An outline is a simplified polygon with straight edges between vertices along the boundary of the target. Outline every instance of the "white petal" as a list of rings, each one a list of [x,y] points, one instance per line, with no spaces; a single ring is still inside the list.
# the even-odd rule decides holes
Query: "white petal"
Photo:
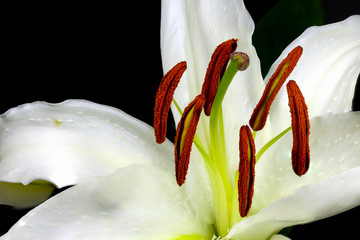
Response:
[[[185,183],[182,187],[186,193],[188,198],[192,203],[198,214],[204,219],[208,220],[207,224],[211,224],[215,216],[214,207],[214,201],[210,183],[209,175],[204,165],[204,161],[194,145],[191,154],[191,158],[189,163],[189,167]]]
[[[279,234],[277,234],[273,236],[269,239],[272,240],[290,240],[290,238],[284,236]]]
[[[250,211],[251,217],[241,222],[232,229],[230,236],[242,237],[244,235],[254,237],[251,239],[265,239],[271,235],[288,226],[314,221],[334,215],[359,205],[360,201],[360,154],[359,142],[360,136],[360,113],[352,112],[348,113],[318,117],[311,121],[310,148],[311,161],[309,170],[304,176],[298,177],[293,173],[291,165],[291,134],[286,135],[273,145],[272,149],[265,153],[256,167],[255,190],[252,207]]]
[[[228,0],[224,1],[216,0],[205,0],[197,1],[189,0],[185,1],[167,0],[163,0],[162,5],[161,28],[161,44],[163,67],[165,73],[177,63],[184,60],[187,61],[188,67],[175,93],[175,98],[183,110],[194,97],[200,93],[207,67],[213,52],[218,45],[224,41],[233,38],[239,38],[238,50],[245,52],[251,57],[251,63],[250,67],[247,71],[253,73],[254,71],[257,75],[247,79],[249,82],[256,77],[261,79],[259,61],[254,48],[251,44],[251,38],[254,28],[254,24],[242,1]],[[179,117],[175,109],[173,112],[177,120]]]
[[[227,154],[227,158],[229,169],[232,175],[238,168],[239,160],[239,133],[241,125],[248,125],[252,113],[264,89],[264,83],[260,74],[260,69],[255,68],[255,70],[253,65],[243,72],[238,72],[228,89],[223,102],[223,115],[225,134],[225,138]],[[262,137],[256,139],[256,144],[259,146],[265,145],[263,141],[269,133],[269,129],[264,129],[261,133]]]
[[[93,182],[75,186],[52,198],[30,212],[15,225],[10,230],[2,239],[85,239],[150,239],[175,239],[180,236],[197,234],[211,240],[212,235],[211,231],[201,224],[200,220],[181,188],[177,186],[174,176],[151,166],[134,165],[118,170],[115,174],[101,178]]]
[[[300,178],[293,172],[291,163],[292,135],[290,131],[271,147],[262,157],[256,165],[256,173],[253,206],[252,210],[256,212],[280,198],[288,196],[296,189],[302,186],[315,183],[350,169],[360,166],[360,112],[351,112],[342,114],[329,114],[311,119],[310,124],[310,166],[308,172]]]
[[[186,60],[188,67],[179,84],[174,97],[183,110],[196,95],[200,94],[206,71],[213,52],[218,45],[224,41],[233,38],[239,38],[237,51],[246,52],[250,58],[250,66],[246,71],[238,73],[230,86],[223,103],[225,132],[229,159],[238,159],[238,133],[241,125],[248,123],[251,113],[263,91],[264,85],[261,74],[259,60],[251,41],[254,28],[254,23],[244,5],[243,1],[228,0],[224,1],[216,0],[186,1],[162,0],[161,46],[164,73],[180,61]],[[196,132],[206,149],[208,142],[208,118],[202,116]],[[173,106],[173,113],[176,124],[181,117]],[[234,166],[236,161],[230,161],[230,170]]]
[[[117,109],[81,100],[72,100],[57,104],[50,104],[42,102],[29,103],[10,110],[0,117],[0,181],[28,184],[36,180],[44,180],[52,183],[59,187],[75,184],[89,180],[95,177],[113,173],[119,168],[134,164],[141,164],[156,165],[162,168],[169,169],[170,163],[173,157],[173,146],[170,142],[160,145],[156,144],[151,127]]]
[[[319,27],[311,27],[289,45],[275,62],[271,68],[266,78],[267,81],[278,65],[294,47],[299,45],[303,47],[303,54],[294,70],[288,79],[292,79],[297,82],[304,96],[309,109],[309,114],[311,118],[328,112],[335,113],[350,112],[356,81],[360,71],[360,14],[349,18],[344,21]],[[285,87],[283,87],[276,98],[270,112],[271,126],[274,132],[278,132],[290,125],[290,116],[288,106],[288,100]]]
[[[290,196],[280,199],[262,210],[258,214],[254,215],[234,226],[228,237],[238,237],[241,239],[267,239],[267,237],[286,227],[310,222],[329,217],[357,206],[360,204],[360,181],[359,177],[360,171],[360,166],[327,178],[319,182],[301,187],[293,192]],[[252,236],[252,238],[245,238],[248,236]]]

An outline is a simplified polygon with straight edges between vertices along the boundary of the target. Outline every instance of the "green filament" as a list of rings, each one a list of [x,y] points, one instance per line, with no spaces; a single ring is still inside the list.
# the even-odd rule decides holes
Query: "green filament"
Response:
[[[280,133],[272,139],[260,149],[256,155],[256,162],[258,162],[261,157],[267,149],[268,149],[283,136],[289,131],[293,128],[291,126],[289,127]]]

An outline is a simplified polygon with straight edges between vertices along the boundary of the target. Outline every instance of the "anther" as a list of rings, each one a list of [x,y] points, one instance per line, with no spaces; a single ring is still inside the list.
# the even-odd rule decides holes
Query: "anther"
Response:
[[[240,152],[239,175],[238,186],[238,190],[239,210],[241,217],[246,217],[251,207],[254,190],[255,168],[256,159],[255,155],[256,155],[255,145],[251,131],[248,126],[242,126],[240,130],[240,141],[239,148]]]
[[[212,105],[217,91],[218,85],[226,69],[229,59],[229,55],[234,52],[237,47],[237,39],[231,39],[224,42],[217,47],[212,55],[210,62],[208,66],[204,82],[202,88],[202,95],[204,95],[206,99],[204,110],[206,115],[210,117],[211,109]]]
[[[249,123],[253,130],[257,131],[261,130],[264,126],[266,122],[267,117],[269,113],[270,107],[280,89],[289,75],[291,74],[301,56],[303,51],[301,46],[298,46],[292,50],[288,55],[280,64],[273,75],[272,75],[267,84],[260,100],[254,110]]]
[[[175,165],[176,177],[178,185],[181,186],[185,181],[186,176],[188,168],[191,150],[192,145],[200,115],[205,103],[205,98],[201,93],[186,107],[184,111],[180,121],[178,125],[175,140]]]
[[[167,126],[167,122],[168,114],[175,90],[183,74],[187,67],[186,63],[187,62],[183,61],[174,66],[163,78],[157,91],[155,99],[154,118],[154,130],[157,143],[161,143],[165,141],[166,137]]]
[[[307,171],[309,167],[310,161],[309,138],[310,130],[310,126],[308,114],[308,110],[303,96],[298,86],[294,80],[290,80],[287,85],[287,89],[289,101],[289,105],[291,114],[291,121],[293,138],[292,159],[292,164],[294,172],[299,176],[304,175]]]

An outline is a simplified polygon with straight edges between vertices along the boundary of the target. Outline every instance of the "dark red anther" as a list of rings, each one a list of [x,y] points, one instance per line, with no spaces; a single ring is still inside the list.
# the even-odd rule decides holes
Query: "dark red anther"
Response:
[[[180,121],[178,125],[175,140],[175,163],[176,179],[179,186],[181,186],[185,181],[189,163],[192,144],[195,135],[198,122],[203,108],[205,103],[205,98],[201,93],[186,107],[184,111]]]
[[[224,42],[217,47],[212,55],[210,62],[208,66],[204,82],[202,88],[202,93],[206,99],[204,110],[206,115],[210,117],[211,109],[212,105],[217,91],[218,85],[225,71],[230,58],[230,54],[236,50],[237,46],[237,39],[231,39]]]
[[[255,156],[256,153],[254,140],[250,128],[247,126],[242,126],[240,130],[240,141],[239,146],[240,154],[239,171],[238,190],[239,210],[241,217],[246,217],[251,207],[254,190],[255,170],[256,157]]]
[[[289,75],[291,74],[302,54],[303,50],[301,46],[298,46],[291,51],[288,55],[279,65],[275,72],[271,77],[268,82],[261,98],[254,110],[249,123],[251,127],[254,131],[258,131],[262,129],[266,122],[267,117],[269,113],[270,107],[280,89]]]
[[[163,78],[158,89],[155,99],[154,118],[154,130],[157,143],[161,143],[165,141],[166,137],[168,112],[169,111],[175,90],[183,74],[187,67],[186,63],[187,62],[183,61],[174,66]]]
[[[310,163],[310,155],[309,142],[310,126],[308,114],[308,109],[303,96],[298,86],[294,80],[290,80],[287,85],[287,89],[289,101],[289,104],[291,115],[292,122],[291,120],[293,138],[292,159],[292,164],[294,172],[299,176],[304,175],[307,171],[309,167]]]

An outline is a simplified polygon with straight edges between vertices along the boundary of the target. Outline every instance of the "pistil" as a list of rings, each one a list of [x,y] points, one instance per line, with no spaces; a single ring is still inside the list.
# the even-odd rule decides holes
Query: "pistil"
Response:
[[[246,53],[238,52],[234,52],[230,54],[230,62],[219,84],[213,104],[210,117],[210,126],[209,133],[210,131],[211,154],[213,160],[216,165],[218,171],[219,171],[226,194],[227,201],[229,202],[233,195],[233,191],[231,185],[231,181],[232,177],[229,177],[227,166],[226,148],[224,128],[223,120],[222,107],[222,103],[228,88],[229,87],[237,72],[246,70],[249,65],[250,61],[249,57]],[[230,208],[232,204],[229,204],[229,212],[232,212]],[[229,218],[233,217],[231,213],[229,214]]]

